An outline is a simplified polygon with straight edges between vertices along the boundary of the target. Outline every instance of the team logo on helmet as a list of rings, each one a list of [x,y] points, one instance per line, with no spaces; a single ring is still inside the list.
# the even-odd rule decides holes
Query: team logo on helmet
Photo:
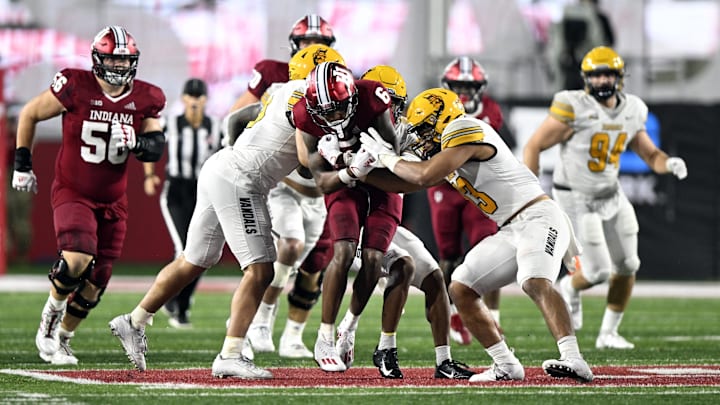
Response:
[[[316,66],[317,65],[325,61],[326,61],[327,55],[327,49],[325,48],[319,48],[312,54],[313,62]]]
[[[444,100],[440,97],[434,94],[427,94],[424,98],[429,102],[433,109],[433,113],[427,116],[425,122],[431,125],[435,125],[437,122],[438,114],[445,109],[445,104]]]
[[[449,90],[440,88],[435,88],[424,91],[414,98],[408,107],[407,118],[409,126],[407,134],[414,138],[412,148],[418,156],[424,159],[428,158],[440,151],[441,147],[441,137],[444,130],[451,121],[463,115],[465,112],[457,94]]]
[[[312,69],[316,66],[324,62],[336,62],[341,64],[345,64],[343,57],[335,50],[323,44],[313,44],[296,53],[291,59],[288,64],[290,80],[296,80],[306,78]]]

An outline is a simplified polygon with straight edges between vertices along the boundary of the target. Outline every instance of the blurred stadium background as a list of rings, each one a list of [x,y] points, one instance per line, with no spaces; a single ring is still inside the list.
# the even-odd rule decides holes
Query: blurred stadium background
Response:
[[[566,8],[577,0],[274,0],[193,0],[70,0],[61,2],[46,0],[0,0],[0,150],[7,159],[0,172],[5,185],[0,201],[6,215],[0,215],[0,238],[7,246],[0,254],[0,274],[17,263],[43,265],[56,259],[49,191],[60,134],[60,119],[49,120],[39,125],[33,159],[41,190],[36,196],[11,191],[10,184],[15,117],[25,102],[48,86],[55,72],[63,67],[89,68],[92,36],[105,25],[123,25],[136,37],[141,53],[138,77],[163,87],[168,99],[168,113],[180,112],[181,85],[189,77],[200,77],[209,83],[209,113],[221,117],[246,87],[254,63],[265,58],[289,60],[288,31],[295,20],[308,13],[318,13],[334,27],[338,48],[357,75],[376,64],[393,64],[405,77],[410,98],[427,87],[437,87],[443,66],[456,56],[468,53],[483,64],[489,76],[489,93],[502,104],[507,131],[516,141],[515,149],[519,156],[525,141],[544,117],[553,93],[562,88],[553,51],[560,40],[556,30]],[[687,160],[690,176],[683,181],[653,175],[629,155],[622,157],[622,184],[637,209],[640,225],[641,279],[720,281],[720,138],[716,131],[720,124],[720,0],[599,0],[599,6],[614,27],[615,46],[627,65],[626,90],[643,98],[653,114],[647,129],[664,150]],[[162,219],[157,198],[143,194],[141,164],[131,164],[129,184],[130,222],[121,263],[163,264],[173,257],[172,246]],[[427,218],[425,193],[407,195],[404,224],[420,235],[431,250],[435,250]],[[553,150],[543,156],[543,182],[547,186],[553,163]]]

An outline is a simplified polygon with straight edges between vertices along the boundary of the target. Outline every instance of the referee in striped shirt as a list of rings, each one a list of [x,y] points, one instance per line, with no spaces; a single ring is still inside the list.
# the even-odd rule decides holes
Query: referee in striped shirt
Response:
[[[174,246],[176,257],[182,253],[186,242],[188,229],[197,198],[197,179],[202,165],[210,156],[221,148],[222,137],[220,120],[205,115],[205,106],[207,102],[207,85],[201,80],[193,77],[184,84],[182,97],[184,108],[183,114],[168,118],[165,128],[166,141],[168,152],[168,160],[166,166],[166,177],[160,197],[161,210]],[[191,283],[163,307],[164,311],[170,315],[169,324],[177,328],[191,328],[188,314],[193,293],[200,278]],[[155,192],[155,187],[160,182],[154,171],[154,166],[145,164],[145,193],[152,196]]]

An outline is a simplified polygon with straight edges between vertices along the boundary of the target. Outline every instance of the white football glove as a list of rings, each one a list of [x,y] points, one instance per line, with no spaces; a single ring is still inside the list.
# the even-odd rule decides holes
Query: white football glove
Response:
[[[676,157],[669,157],[666,162],[666,166],[667,170],[677,177],[680,181],[686,178],[688,173],[686,164],[682,158]]]
[[[115,141],[118,148],[126,148],[131,151],[134,150],[137,145],[137,140],[134,128],[130,125],[122,124],[118,121],[114,120],[111,125],[111,139]]]
[[[15,170],[13,174],[12,185],[13,188],[19,191],[32,192],[36,194],[38,193],[38,185],[36,176],[32,170],[25,172]]]
[[[385,154],[396,155],[393,145],[390,144],[382,139],[378,132],[373,128],[369,128],[367,132],[362,132],[360,135],[360,140],[365,150],[373,156],[376,160],[380,160],[378,156]]]
[[[374,167],[382,168],[384,167],[394,172],[395,165],[403,158],[397,155],[392,145],[382,139],[378,132],[371,127],[366,134],[366,132],[361,132],[360,139],[363,146],[377,161]]]
[[[321,156],[333,166],[335,166],[338,159],[342,154],[340,150],[339,141],[336,135],[324,135],[318,142],[317,146],[318,152]]]
[[[371,155],[364,147],[360,147],[362,148],[354,155],[353,159],[349,165],[349,169],[353,176],[359,179],[364,180],[370,171],[371,171],[376,167],[378,162],[376,158]]]

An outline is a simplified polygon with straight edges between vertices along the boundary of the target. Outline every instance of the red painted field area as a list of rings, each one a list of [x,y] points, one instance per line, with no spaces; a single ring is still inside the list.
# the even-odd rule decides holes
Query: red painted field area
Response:
[[[66,381],[152,385],[158,385],[218,388],[269,387],[400,387],[489,386],[524,387],[562,385],[577,385],[573,380],[557,380],[545,375],[540,368],[527,368],[525,381],[488,383],[470,383],[465,381],[434,379],[432,368],[404,368],[405,379],[399,380],[389,380],[381,378],[375,368],[353,368],[343,373],[326,373],[316,368],[270,368],[276,378],[269,380],[214,379],[209,369],[157,370],[149,370],[142,372],[126,370],[40,371],[28,373],[40,378],[62,379]],[[621,367],[594,367],[595,380],[589,386],[619,386],[623,387],[644,386],[720,386],[720,365],[709,366],[655,366]]]

